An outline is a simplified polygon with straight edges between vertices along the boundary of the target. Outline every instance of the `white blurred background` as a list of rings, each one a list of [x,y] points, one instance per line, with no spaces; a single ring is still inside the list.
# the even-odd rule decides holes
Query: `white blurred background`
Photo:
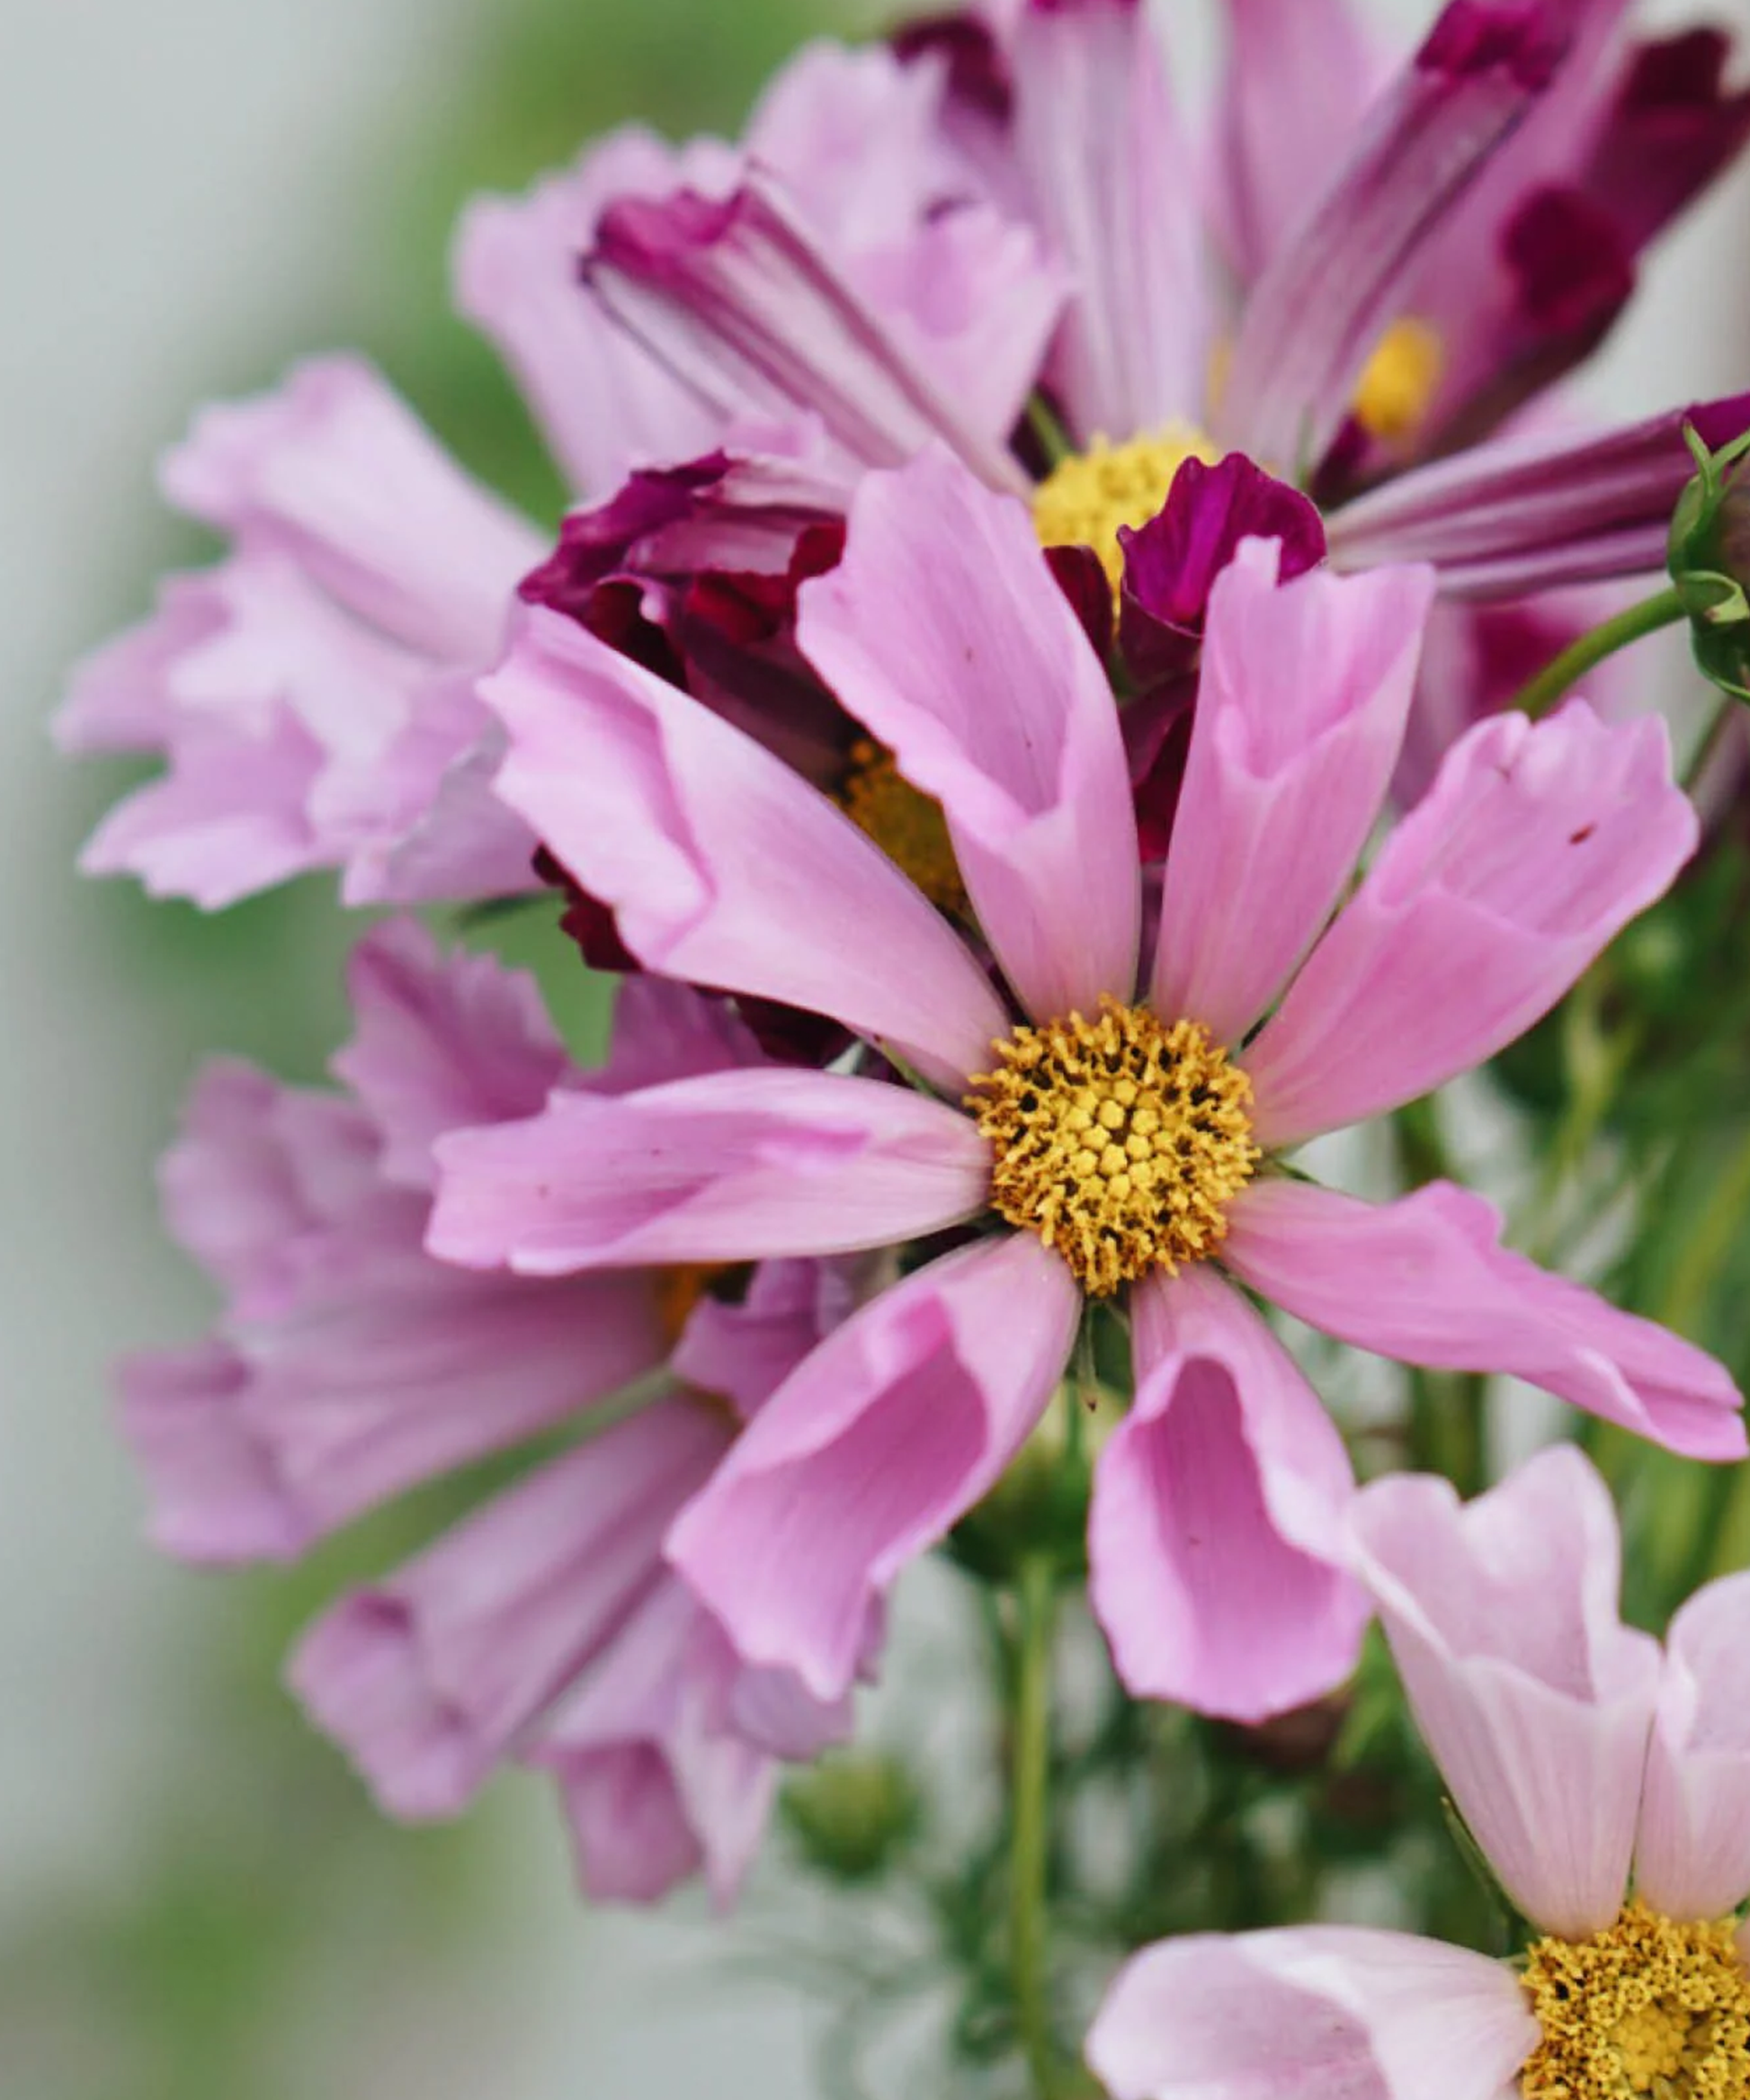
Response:
[[[384,1832],[272,1685],[271,1649],[239,1630],[277,1609],[264,1585],[205,1583],[160,1563],[138,1542],[140,1500],[110,1428],[104,1365],[122,1346],[192,1333],[208,1309],[156,1229],[149,1171],[198,1056],[224,1047],[308,1077],[341,1029],[335,979],[344,934],[317,898],[276,899],[213,925],[73,876],[76,844],[115,783],[58,764],[43,729],[67,659],[145,608],[152,567],[179,552],[152,495],[151,460],[202,398],[263,384],[293,353],[364,337],[402,380],[428,353],[396,315],[436,308],[444,210],[470,181],[504,180],[516,112],[494,5],[473,0],[4,0],[7,62],[0,69],[0,239],[8,288],[0,331],[0,667],[6,701],[0,828],[0,1092],[4,1225],[0,1299],[0,2089],[9,2100],[228,2096],[230,2100],[368,2100],[491,2091],[495,2100],[642,2100],[708,2089],[719,2100],[783,2100],[809,2091],[807,2021],[783,1992],[735,1979],[692,1905],[652,1920],[584,1914],[541,1788],[510,1784],[461,1837]],[[1627,414],[1750,384],[1750,179],[1716,194],[1656,260],[1635,312],[1586,389],[1596,407]],[[576,25],[641,22],[647,70],[655,15],[680,40],[683,11],[639,0],[572,0],[577,135],[612,111]],[[804,14],[796,4],[749,31],[744,80]],[[298,1941],[275,1968],[241,1948],[249,1930],[272,1937],[295,1907]],[[1406,0],[1379,11],[1408,32],[1425,11]],[[1749,31],[1746,0],[1714,7]],[[296,1906],[274,1886],[296,1861]]]

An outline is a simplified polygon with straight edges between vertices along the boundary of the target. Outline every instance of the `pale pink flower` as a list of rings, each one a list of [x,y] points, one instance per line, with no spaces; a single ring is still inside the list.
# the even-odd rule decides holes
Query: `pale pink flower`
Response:
[[[85,851],[88,872],[136,874],[151,890],[216,907],[309,869],[338,868],[348,903],[482,898],[532,889],[534,839],[487,791],[500,746],[472,684],[498,657],[517,583],[541,558],[543,537],[459,468],[379,376],[360,359],[333,356],[299,367],[276,392],[204,411],[162,466],[169,502],[231,541],[219,566],[167,580],[156,615],[81,665],[58,729],[67,749],[164,755],[168,769],[112,811]],[[968,398],[970,421],[998,443],[1020,410],[1060,305],[1061,278],[1040,266],[1035,236],[996,213],[943,125],[946,67],[821,44],[808,47],[774,79],[738,149],[708,139],[676,151],[636,128],[617,133],[522,200],[481,200],[464,216],[455,256],[458,303],[505,353],[575,493],[602,500],[635,465],[691,455],[728,437],[807,450],[808,432],[779,426],[761,398],[712,407],[612,320],[578,279],[577,262],[605,205],[685,188],[700,201],[731,191],[755,162],[905,336]]]
[[[1338,1546],[1352,1479],[1341,1440],[1299,1371],[1234,1286],[1245,1285],[1353,1344],[1426,1365],[1513,1372],[1686,1452],[1728,1458],[1746,1448],[1737,1392],[1710,1357],[1503,1249],[1490,1207],[1447,1184],[1376,1207],[1264,1166],[1317,1133],[1392,1109],[1486,1060],[1549,1008],[1619,929],[1667,885],[1696,838],[1656,721],[1606,727],[1580,701],[1538,726],[1515,714],[1469,732],[1345,901],[1397,754],[1432,590],[1425,570],[1278,580],[1275,546],[1247,541],[1211,590],[1202,685],[1154,939],[1145,944],[1138,841],[1116,706],[1102,664],[1053,580],[1025,511],[939,449],[860,489],[843,565],[801,590],[800,646],[842,704],[942,809],[972,911],[1004,980],[835,806],[752,739],[559,616],[535,609],[486,693],[510,737],[500,791],[600,898],[646,968],[826,1014],[914,1069],[931,1092],[853,1072],[743,1068],[603,1100],[569,1093],[536,1118],[443,1140],[430,1247],[447,1260],[542,1276],[655,1263],[833,1254],[955,1232],[969,1242],[912,1271],[831,1336],[785,1382],[676,1529],[669,1550],[746,1657],[794,1669],[824,1699],[850,1684],[871,1609],[899,1570],[995,1484],[1061,1378],[1085,1294],[1129,1278],[1138,1399],[1100,1460],[1092,1517],[1093,1599],[1131,1688],[1249,1718],[1309,1698],[1347,1672],[1365,1612]],[[1086,1129],[1069,1077],[1030,1100],[1017,1061],[1054,1041],[1085,1055],[1103,1000],[1118,1070],[1144,1091],[1094,1100],[1116,1154],[1074,1145],[1029,1196],[1027,1150]],[[987,1135],[961,1102],[995,1063],[1013,1080],[967,1103],[1012,1120]],[[1145,1193],[1123,1159],[1133,1143],[1188,1208]],[[1074,1198],[1060,1232],[1039,1205],[1065,1182]]]
[[[704,1279],[641,1270],[549,1282],[461,1272],[424,1252],[435,1142],[446,1130],[535,1113],[554,1090],[613,1091],[759,1059],[721,1005],[653,979],[623,988],[610,1065],[592,1075],[570,1068],[529,984],[485,957],[442,958],[419,927],[400,923],[367,935],[351,966],[358,1032],[335,1062],[351,1096],[284,1088],[246,1065],[218,1064],[202,1075],[163,1180],[172,1228],[227,1293],[220,1325],[201,1345],[138,1357],[123,1368],[123,1425],[152,1488],[154,1536],[173,1553],[210,1563],[290,1559],[370,1507],[483,1457],[568,1431],[578,1435],[400,1569],[342,1600],[304,1637],[291,1681],[313,1716],[352,1754],[386,1810],[409,1819],[455,1814],[502,1760],[518,1755],[557,1765],[568,1803],[585,1886],[603,1895],[649,1896],[701,1865],[726,1898],[751,1857],[773,1788],[772,1749],[809,1750],[844,1720],[747,1667],[664,1566],[661,1543],[674,1518],[733,1446],[737,1427],[851,1302],[844,1282],[814,1262],[765,1264],[737,1304],[704,1293]],[[616,1396],[651,1386],[647,1405],[617,1420]],[[625,1851],[628,1817],[646,1836],[635,1856]]]
[[[1665,1644],[1621,1624],[1617,1607],[1621,1550],[1615,1512],[1600,1477],[1573,1447],[1556,1447],[1466,1507],[1444,1480],[1398,1476],[1363,1490],[1352,1515],[1356,1568],[1380,1616],[1416,1720],[1459,1810],[1512,1902],[1540,1935],[1521,1973],[1477,1953],[1404,1934],[1324,1926],[1173,1939],[1143,1950],[1119,1974],[1093,2027],[1086,2058],[1113,2100],[1259,2100],[1314,2091],[1385,2100],[1496,2100],[1523,2078],[1526,2094],[1665,2091],[1649,2070],[1683,2063],[1670,2091],[1736,2091],[1750,2033],[1750,1979],[1730,1914],[1750,1895],[1750,1684],[1745,1679],[1750,1576],[1713,1581],[1678,1612]]]

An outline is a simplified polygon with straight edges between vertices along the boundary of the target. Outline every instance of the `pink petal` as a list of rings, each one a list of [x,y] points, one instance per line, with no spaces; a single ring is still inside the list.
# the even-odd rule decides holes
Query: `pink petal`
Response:
[[[660,1583],[621,1631],[602,1664],[555,1715],[527,1757],[554,1773],[564,1796],[584,1890],[594,1900],[652,1901],[702,1866],[718,1908],[728,1908],[757,1850],[774,1795],[777,1767],[772,1758],[723,1723],[739,1664],[720,1631],[682,1584],[672,1579]]]
[[[610,495],[634,468],[659,459],[686,459],[706,451],[722,435],[722,424],[577,285],[577,262],[592,241],[600,212],[617,194],[658,196],[681,183],[709,189],[733,181],[739,157],[714,141],[701,140],[678,151],[647,130],[629,125],[593,145],[572,169],[542,180],[522,198],[482,197],[469,205],[459,226],[452,266],[458,309],[487,336],[521,382],[553,451],[577,491],[599,499]]]
[[[340,603],[405,645],[442,661],[483,664],[496,652],[516,583],[543,551],[533,531],[457,467],[371,366],[357,359],[334,356],[300,365],[276,393],[204,409],[185,442],[165,459],[161,478],[169,500],[204,522],[254,544],[289,554]]]
[[[1342,426],[1366,362],[1388,326],[1400,317],[1421,257],[1483,167],[1546,91],[1567,40],[1566,26],[1546,10],[1450,0],[1413,62],[1376,104],[1352,155],[1292,240],[1279,250],[1256,283],[1244,312],[1219,404],[1219,430],[1227,441],[1281,472],[1319,460]]]
[[[943,439],[994,486],[1019,488],[1023,480],[1006,447],[1007,429],[981,429],[949,394],[837,265],[836,248],[804,222],[778,183],[754,168],[733,195],[720,200],[683,189],[660,201],[621,199],[604,213],[585,266],[585,283],[629,333],[720,416],[767,418],[784,424],[817,416],[846,467],[897,465],[934,438]]]
[[[1711,1582],[1694,1595],[1674,1616],[1667,1636],[1665,1671],[1648,1756],[1635,1857],[1637,1891],[1654,1907],[1681,1919],[1715,1919],[1737,1908],[1750,1890],[1750,1574],[1740,1573]]]
[[[683,1384],[729,1401],[744,1418],[750,1418],[785,1381],[823,1337],[852,1313],[857,1301],[852,1264],[799,1259],[763,1262],[756,1268],[740,1303],[703,1296],[693,1308],[669,1360],[673,1375]]]
[[[969,1118],[925,1095],[897,1085],[792,1068],[712,1074],[613,1098],[560,1091],[544,1113],[520,1123],[455,1132],[438,1144],[439,1189],[427,1244],[441,1259],[480,1267],[507,1264],[527,1274],[554,1274],[582,1267],[752,1260],[772,1255],[825,1254],[897,1244],[969,1218],[981,1207],[988,1185],[989,1151]]]
[[[457,1813],[498,1761],[607,1643],[660,1577],[659,1542],[675,1510],[700,1485],[728,1443],[728,1427],[717,1411],[678,1398],[646,1410],[543,1467],[441,1539],[385,1583],[342,1599],[307,1634],[290,1660],[290,1681],[313,1719],[348,1751],[387,1812],[414,1821]]]
[[[1256,1095],[1258,1141],[1274,1149],[1399,1105],[1485,1061],[1547,1012],[1623,925],[1663,892],[1694,847],[1698,825],[1690,801],[1671,782],[1667,732],[1656,718],[1607,726],[1578,700],[1540,724],[1513,712],[1479,724],[1451,749],[1431,791],[1388,839],[1359,889],[1318,945],[1246,1059]]]
[[[1023,507],[985,488],[951,456],[936,447],[900,472],[867,476],[853,504],[845,556],[837,569],[803,586],[799,601],[799,644],[844,705],[894,753],[904,776],[943,804],[963,877],[982,926],[1019,997],[1040,1019],[1094,1009],[1102,992],[1126,999],[1134,988],[1139,913],[1137,836],[1126,762],[1109,679],[1050,575]]]
[[[1540,2033],[1512,1969],[1471,1952],[1406,1935],[1333,1926],[1311,1926],[1233,1935],[1191,1935],[1147,1947],[1120,1971],[1089,2033],[1086,2061],[1115,2100],[1502,2100]]]
[[[481,688],[509,727],[512,748],[498,787],[589,891],[614,907],[622,938],[647,966],[668,974],[827,1014],[852,1028],[893,1041],[921,1068],[957,1094],[1007,1029],[1001,1007],[966,945],[862,831],[781,763],[693,701],[558,616],[537,608],[525,617],[508,660]]]
[[[1138,1394],[1133,1407],[1103,1451],[1096,1475],[1089,1534],[1093,1607],[1110,1640],[1118,1674],[1134,1695],[1175,1701],[1201,1711],[1254,1722],[1325,1694],[1353,1670],[1370,1606],[1344,1568],[1343,1516],[1354,1486],[1343,1441],[1297,1365],[1241,1299],[1210,1271],[1195,1267],[1171,1280],[1152,1276],[1131,1294]]]
[[[1429,1367],[1509,1373],[1689,1456],[1715,1459],[1740,1458],[1746,1449],[1740,1397],[1725,1368],[1702,1351],[1650,1321],[1628,1314],[1501,1246],[1501,1220],[1487,1201],[1450,1184],[1433,1183],[1395,1202],[1375,1205],[1306,1183],[1273,1179],[1253,1184],[1231,1206],[1222,1259],[1246,1284],[1301,1319],[1358,1347]]]
[[[1627,1884],[1648,1732],[1660,1686],[1657,1643],[1622,1626],[1617,1614],[1621,1543],[1611,1497],[1589,1462],[1571,1446],[1555,1446],[1530,1461],[1499,1487],[1464,1507],[1446,1480],[1401,1475],[1363,1489],[1353,1516],[1357,1570],[1373,1595],[1417,1723],[1462,1815],[1514,1904],[1540,1930],[1576,1939],[1600,1929],[1616,1917]]]
[[[383,1139],[381,1170],[388,1178],[415,1188],[430,1188],[435,1180],[431,1148],[444,1131],[464,1126],[504,1121],[536,1113],[568,1067],[532,979],[507,970],[490,955],[442,954],[432,935],[414,919],[400,919],[375,927],[357,943],[348,968],[348,987],[356,1022],[353,1039],[332,1059],[332,1068],[371,1116]]]
[[[1025,174],[1034,211],[1076,286],[1054,359],[1058,387],[1078,437],[1129,437],[1196,413],[1204,392],[1209,325],[1201,294],[1205,273],[1198,183],[1172,103],[1165,58],[1148,11],[1132,0],[1081,0],[1070,6],[1036,2],[1024,7],[1009,49],[1016,96],[1014,149]]]
[[[951,1254],[885,1292],[822,1343],[746,1429],[710,1485],[676,1523],[666,1550],[748,1662],[791,1668],[817,1699],[832,1702],[851,1687],[864,1653],[872,1612],[904,1567],[933,1542],[994,1484],[1032,1428],[1067,1362],[1081,1301],[1067,1269],[1031,1235],[1013,1235]]]
[[[119,1367],[121,1432],[145,1478],[150,1506],[149,1536],[161,1550],[184,1560],[222,1564],[295,1559],[309,1542],[315,1528],[281,1481],[272,1457],[252,1432],[242,1404],[250,1379],[249,1365],[233,1347],[217,1338],[186,1349],[136,1354]]]
[[[1404,733],[1433,583],[1427,570],[1395,567],[1346,582],[1318,569],[1278,585],[1278,544],[1247,541],[1211,589],[1198,702],[1168,859],[1151,1001],[1161,1014],[1195,1017],[1219,1040],[1237,1043],[1304,956],[1348,880],[1377,816]]]
[[[615,1096],[673,1080],[764,1063],[764,1059],[753,1034],[725,1001],[660,978],[637,974],[623,977],[615,993],[612,1037],[605,1066],[590,1072],[577,1083],[591,1093]]]
[[[1250,282],[1287,246],[1361,131],[1363,115],[1376,90],[1379,69],[1369,37],[1346,0],[1228,0],[1226,13],[1230,48],[1224,73],[1218,143],[1221,214],[1233,262],[1243,281]]]

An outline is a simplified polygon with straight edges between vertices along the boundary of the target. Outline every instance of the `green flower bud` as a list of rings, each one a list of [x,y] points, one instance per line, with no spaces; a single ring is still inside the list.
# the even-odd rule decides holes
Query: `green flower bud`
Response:
[[[1710,452],[1692,426],[1684,425],[1684,435],[1699,468],[1679,502],[1670,534],[1668,568],[1690,622],[1695,657],[1705,676],[1727,693],[1750,702],[1750,479],[1742,469],[1750,448],[1750,432],[1717,452]]]
[[[907,1768],[890,1754],[873,1749],[852,1748],[828,1752],[787,1784],[780,1800],[782,1819],[810,1866],[827,1879],[846,1883],[866,1882],[882,1875],[915,1835],[922,1819],[922,1801],[915,1783]]]

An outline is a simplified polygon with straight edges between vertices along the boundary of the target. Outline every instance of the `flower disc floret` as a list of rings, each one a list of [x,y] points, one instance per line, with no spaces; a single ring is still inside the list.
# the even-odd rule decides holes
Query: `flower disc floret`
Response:
[[[1627,1905],[1613,1925],[1581,1942],[1542,1938],[1530,1951],[1523,1981],[1544,2036],[1521,2073],[1523,2100],[1746,2100],[1750,2095],[1750,1984],[1737,1951],[1733,1921],[1680,1924],[1636,1899]]]
[[[1107,998],[1092,1023],[1077,1013],[1038,1026],[1022,1025],[997,1045],[996,1068],[975,1077],[966,1104],[994,1150],[990,1202],[1007,1221],[1035,1233],[1059,1254],[1089,1295],[1104,1298],[1157,1267],[1170,1273],[1212,1253],[1227,1232],[1226,1205],[1250,1180],[1261,1154],[1251,1136],[1251,1083],[1201,1024],[1185,1019],[1166,1026],[1150,1012]]]
[[[1116,593],[1123,576],[1124,558],[1118,536],[1121,527],[1141,528],[1165,506],[1179,468],[1192,457],[1212,465],[1218,455],[1202,433],[1189,424],[1174,422],[1156,433],[1115,445],[1097,436],[1085,451],[1065,457],[1033,492],[1032,505],[1035,532],[1041,546],[1086,545],[1095,550]]]
[[[874,841],[930,900],[951,916],[964,916],[969,906],[941,804],[905,780],[889,752],[866,738],[854,745],[836,799],[854,824]]]

